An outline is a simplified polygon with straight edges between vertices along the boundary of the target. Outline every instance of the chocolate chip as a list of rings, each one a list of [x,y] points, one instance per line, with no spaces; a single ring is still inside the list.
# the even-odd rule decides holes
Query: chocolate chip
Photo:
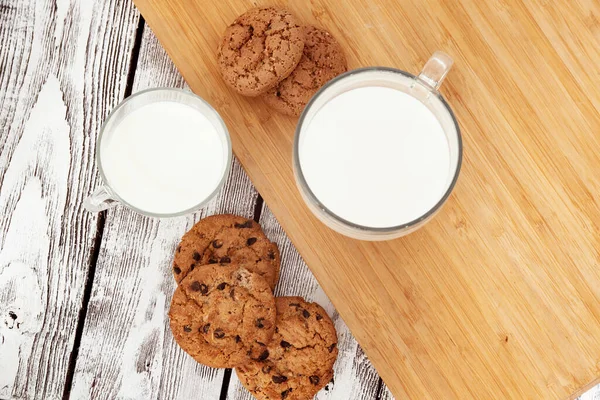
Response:
[[[222,247],[223,245],[223,241],[219,240],[213,240],[212,245],[213,247],[217,249]]]
[[[290,388],[282,392],[281,393],[281,398],[282,400],[285,399],[292,390],[292,388]]]
[[[219,328],[214,331],[214,337],[218,339],[220,339],[224,338],[225,334],[223,330]]]
[[[181,249],[181,248],[180,244],[177,248],[177,253],[180,253]]]
[[[202,332],[206,334],[207,332],[208,334],[211,324],[209,323],[207,324],[202,327]]]
[[[213,256],[211,256],[208,261],[209,264],[215,264],[219,262],[219,260]]]
[[[187,325],[183,327],[183,330],[186,332],[191,332],[192,330],[190,326],[188,325]]]
[[[200,291],[201,285],[198,281],[195,281],[191,283],[189,287],[191,291]]]
[[[235,338],[235,342],[238,343],[241,341],[241,337],[238,335],[236,335]]]
[[[227,285],[228,284],[224,282],[220,284],[217,287],[218,290],[224,290]]]
[[[266,365],[262,367],[262,372],[266,374],[268,374],[271,370],[271,366]]]
[[[194,263],[190,264],[190,270],[193,271],[196,265],[197,264]]]
[[[235,228],[241,229],[242,228],[250,228],[253,226],[253,222],[252,220],[248,220],[242,224],[236,223],[234,224]]]
[[[302,313],[302,314],[304,317],[305,318],[309,318],[311,314],[305,309],[304,309]]]
[[[281,93],[278,89],[276,92],[276,96],[279,97],[281,97]]]
[[[263,361],[267,359],[269,356],[269,352],[268,350],[264,350],[259,356],[257,360],[259,361]]]
[[[320,378],[318,376],[314,375],[309,377],[310,383],[314,385],[318,385],[320,380]]]
[[[232,288],[229,293],[229,294],[231,298],[231,299],[235,300],[235,292],[234,288]]]
[[[175,274],[179,274],[181,273],[181,269],[177,266],[174,266],[173,270]]]
[[[275,375],[271,377],[273,378],[272,379],[273,383],[279,384],[287,381],[288,379],[287,377],[280,375]]]
[[[292,307],[297,307],[297,308],[301,306],[299,303],[289,303],[289,306]]]
[[[253,237],[250,238],[246,240],[248,241],[246,242],[248,246],[250,246],[254,244],[255,242],[256,244],[257,238]]]
[[[321,315],[317,313],[316,316],[316,320],[319,321],[323,319],[322,315]]]
[[[256,320],[255,325],[257,328],[262,329],[264,328],[264,318],[260,318]]]
[[[272,260],[276,259],[275,258],[275,254],[274,251],[270,250],[268,253],[269,258]]]
[[[283,339],[280,343],[281,347],[283,348],[287,348],[291,347],[291,344],[288,342],[284,340]]]
[[[334,349],[336,347],[336,343],[333,343],[328,349],[329,353],[331,353]]]
[[[203,284],[200,285],[200,290],[201,294],[206,295],[208,293],[208,289],[207,285]]]
[[[195,261],[200,261],[201,255],[196,251],[195,251],[192,256]]]
[[[265,347],[267,346],[263,343],[258,341],[256,341],[257,344],[263,347]]]
[[[225,256],[223,257],[218,261],[222,264],[229,263],[231,263],[231,258],[227,256]]]

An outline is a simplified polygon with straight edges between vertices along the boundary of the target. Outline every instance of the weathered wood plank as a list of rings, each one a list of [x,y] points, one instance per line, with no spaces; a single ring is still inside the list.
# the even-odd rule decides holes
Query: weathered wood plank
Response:
[[[339,356],[334,368],[334,381],[330,383],[317,395],[316,399],[330,399],[359,400],[375,399],[379,386],[379,377],[346,325],[340,317],[301,257],[267,206],[263,206],[260,222],[269,238],[277,243],[281,251],[282,265],[281,278],[276,290],[276,296],[284,296],[299,295],[322,305],[334,321],[338,334]],[[244,389],[234,372],[228,391],[228,399],[235,400],[250,400],[254,398]]]
[[[240,166],[235,160],[231,173],[221,194],[205,208],[194,215],[162,220],[143,217],[122,207],[108,210],[103,240],[97,264],[94,283],[75,373],[71,399],[200,399],[215,400],[219,398],[223,380],[223,371],[201,366],[183,352],[172,339],[167,316],[171,298],[176,286],[170,268],[174,250],[180,238],[199,218],[211,214],[229,212],[252,217],[258,195]],[[134,83],[134,92],[150,87],[163,86],[184,87],[183,81],[150,30],[145,28]]]
[[[93,156],[98,123],[123,95],[137,18],[131,3],[116,0],[97,2],[69,0],[0,0],[0,176],[0,312],[0,398],[53,400],[62,398],[96,232],[97,217],[82,210],[81,201],[95,184],[96,176]]]
[[[589,390],[577,399],[580,400],[596,400],[600,399],[600,385],[596,385]]]

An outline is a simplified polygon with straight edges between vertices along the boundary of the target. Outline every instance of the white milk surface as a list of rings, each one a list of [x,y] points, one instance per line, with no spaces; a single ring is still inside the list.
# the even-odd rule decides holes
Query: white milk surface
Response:
[[[187,210],[197,205],[210,196],[217,187],[225,170],[226,154],[220,134],[209,120],[199,111],[189,106],[173,102],[163,101],[146,105],[132,112],[102,139],[101,160],[107,182],[114,192],[130,205],[146,212],[161,214],[175,213]]]
[[[300,138],[299,153],[300,164],[308,186],[323,205],[339,216],[353,223],[370,227],[391,227],[410,222],[424,215],[441,199],[449,185],[450,173],[450,155],[448,141],[438,120],[428,108],[412,96],[395,89],[374,86],[357,88],[341,94],[324,105],[311,120]]]

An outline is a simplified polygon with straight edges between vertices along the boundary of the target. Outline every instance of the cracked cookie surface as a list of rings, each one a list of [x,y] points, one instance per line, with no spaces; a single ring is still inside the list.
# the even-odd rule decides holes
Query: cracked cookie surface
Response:
[[[175,291],[169,312],[170,326],[176,341],[182,349],[200,363],[217,368],[232,368],[253,360],[262,360],[268,357],[267,344],[274,334],[276,317],[275,301],[269,285],[262,277],[245,269],[243,265],[221,264],[214,264],[203,268],[192,271],[181,283]]]
[[[347,62],[342,48],[329,32],[312,26],[304,26],[303,30],[305,41],[303,55],[298,65],[290,75],[276,86],[265,93],[262,97],[269,106],[281,113],[293,116],[299,116],[312,96],[327,82],[337,76],[347,71]]]
[[[246,218],[229,214],[222,214],[204,218],[197,223],[185,234],[176,250],[172,268],[175,279],[179,284],[192,270],[207,265],[221,263],[239,264],[243,263],[248,270],[260,274],[269,284],[272,290],[275,286],[279,277],[280,261],[280,255],[276,244],[268,240],[259,224]]]
[[[261,361],[254,361],[236,368],[236,372],[243,385],[259,400],[303,400],[310,399],[333,378],[333,366],[338,353],[335,327],[323,308],[315,303],[309,303],[299,297],[282,297],[276,299],[277,317],[275,334],[267,347],[269,354],[267,358]]]
[[[295,17],[286,10],[273,7],[264,7],[251,9],[239,17],[226,29],[218,49],[218,65],[222,76],[226,83],[240,94],[247,96],[257,96],[265,92],[287,77],[294,69],[300,60],[304,46],[302,29]]]

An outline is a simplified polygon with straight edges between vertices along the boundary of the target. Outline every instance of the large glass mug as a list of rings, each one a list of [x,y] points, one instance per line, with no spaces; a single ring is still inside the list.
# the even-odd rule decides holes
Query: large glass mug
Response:
[[[459,127],[453,112],[438,90],[443,80],[453,64],[453,60],[445,53],[437,52],[428,60],[418,77],[398,69],[383,67],[369,67],[350,71],[333,79],[321,88],[307,105],[301,116],[296,129],[293,152],[293,166],[297,185],[303,198],[311,211],[325,224],[334,230],[344,235],[361,240],[388,240],[406,235],[420,228],[436,214],[449,197],[457,181],[462,161],[462,141]],[[301,157],[303,137],[311,121],[322,107],[341,94],[354,89],[373,86],[391,88],[401,91],[418,100],[430,110],[439,122],[447,139],[450,163],[448,177],[443,193],[433,207],[417,218],[401,225],[385,227],[372,227],[356,224],[337,215],[322,203],[309,186],[302,168]]]

